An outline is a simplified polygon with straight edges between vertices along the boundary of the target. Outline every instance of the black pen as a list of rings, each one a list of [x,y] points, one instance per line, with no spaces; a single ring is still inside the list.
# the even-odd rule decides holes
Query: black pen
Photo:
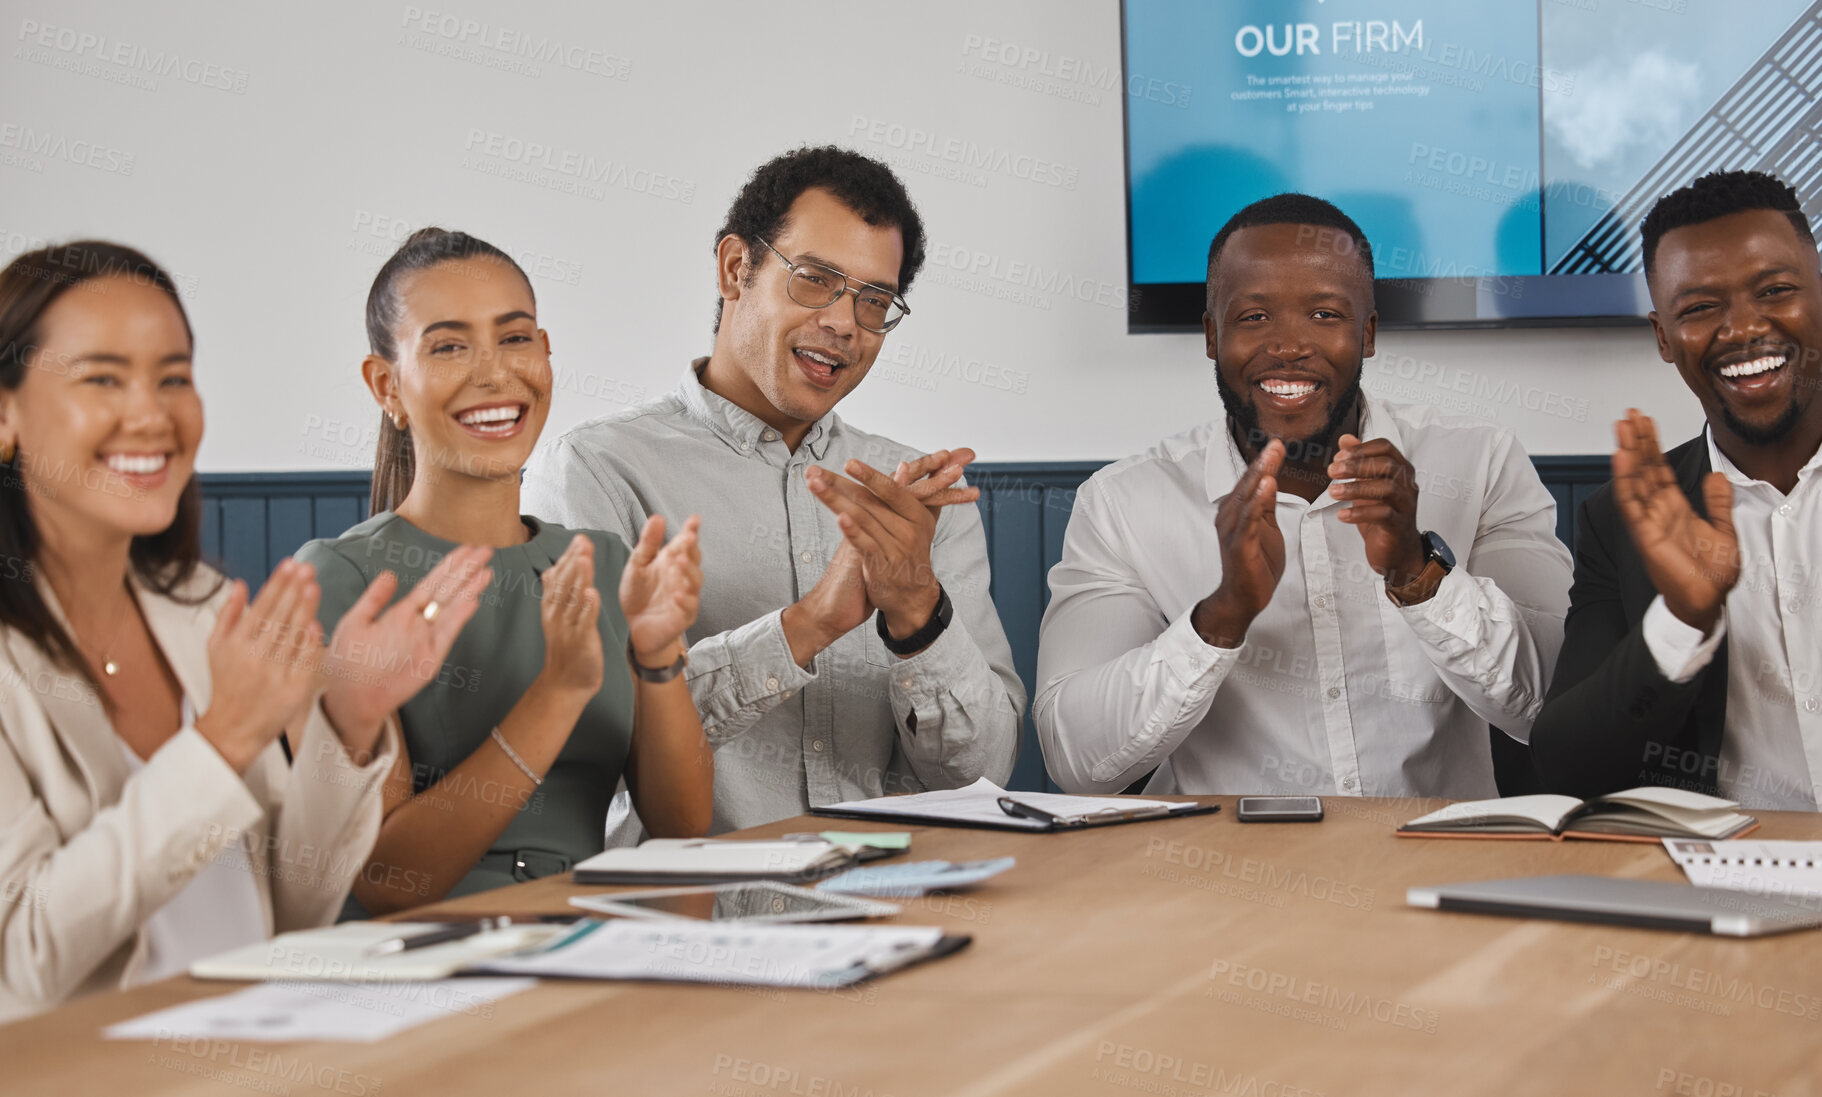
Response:
[[[378,956],[419,949],[462,939],[512,924],[509,915],[495,918],[484,918],[474,922],[449,925],[415,934],[391,938],[375,943],[365,951],[368,956]]]
[[[1029,819],[1052,826],[1061,825],[1062,821],[1059,817],[1043,809],[1017,801],[1008,796],[1001,796],[997,801],[999,807],[1007,814],[1011,816]]]

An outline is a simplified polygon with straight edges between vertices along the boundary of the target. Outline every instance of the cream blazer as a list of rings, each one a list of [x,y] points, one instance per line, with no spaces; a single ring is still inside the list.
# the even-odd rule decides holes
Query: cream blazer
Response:
[[[134,775],[94,687],[50,661],[42,650],[14,630],[0,626],[0,1023],[44,1010],[74,995],[132,984],[147,955],[144,922],[188,884],[201,867],[216,857],[243,858],[257,883],[267,934],[332,923],[373,846],[381,820],[381,784],[397,754],[397,724],[387,727],[380,756],[364,767],[354,766],[318,704],[288,732],[296,762],[288,766],[277,741],[238,775],[192,725],[183,727]],[[197,713],[207,711],[212,695],[207,646],[227,585],[199,605],[189,605],[146,589],[134,578],[131,583],[151,632]],[[201,567],[179,595],[206,592],[219,576]],[[36,585],[62,623],[66,619],[43,578]]]

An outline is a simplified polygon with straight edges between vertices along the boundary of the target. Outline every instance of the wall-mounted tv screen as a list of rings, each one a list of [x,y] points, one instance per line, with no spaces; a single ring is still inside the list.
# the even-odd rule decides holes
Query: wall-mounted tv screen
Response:
[[[1709,171],[1742,167],[1770,171],[1795,187],[1812,221],[1822,206],[1822,0],[1124,0],[1122,8],[1131,331],[1183,330],[1201,324],[1207,248],[1214,233],[1240,207],[1276,192],[1301,191],[1331,200],[1360,224],[1374,249],[1380,322],[1393,326],[1533,326],[1636,321],[1648,311],[1637,226],[1655,199]]]

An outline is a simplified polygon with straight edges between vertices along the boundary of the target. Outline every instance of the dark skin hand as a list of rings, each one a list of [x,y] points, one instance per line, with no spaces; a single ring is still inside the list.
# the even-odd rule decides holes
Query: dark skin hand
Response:
[[[1259,452],[1231,491],[1218,505],[1215,524],[1220,543],[1222,578],[1217,590],[1198,604],[1192,615],[1192,625],[1206,643],[1230,649],[1240,646],[1252,621],[1266,608],[1285,569],[1285,544],[1275,518],[1278,476],[1285,458],[1284,444],[1274,438]]]
[[[1721,472],[1710,472],[1701,486],[1708,517],[1705,521],[1689,503],[1659,447],[1654,421],[1635,409],[1628,409],[1627,417],[1614,423],[1618,448],[1612,458],[1614,499],[1652,582],[1673,614],[1680,620],[1707,635],[1713,632],[1728,593],[1737,582],[1741,571],[1740,554],[1732,520],[1732,487]]]
[[[1327,468],[1330,496],[1350,503],[1339,510],[1338,520],[1356,526],[1362,538],[1369,565],[1395,589],[1411,583],[1423,569],[1425,557],[1416,517],[1418,491],[1415,468],[1389,440],[1379,438],[1364,442],[1351,433],[1340,437],[1337,454]]]

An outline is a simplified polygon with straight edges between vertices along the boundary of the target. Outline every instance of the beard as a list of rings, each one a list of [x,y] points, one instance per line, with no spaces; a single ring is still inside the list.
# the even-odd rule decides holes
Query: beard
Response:
[[[1720,401],[1723,421],[1730,431],[1749,445],[1768,446],[1783,440],[1794,429],[1804,410],[1794,398],[1775,421],[1765,427],[1747,423],[1737,417],[1732,409],[1724,400]]]
[[[1307,463],[1319,459],[1326,465],[1326,455],[1331,452],[1360,399],[1362,370],[1357,370],[1348,386],[1330,406],[1326,421],[1317,431],[1304,438],[1280,438],[1285,446],[1287,464]],[[1273,439],[1261,426],[1257,405],[1252,397],[1244,397],[1228,384],[1218,368],[1214,371],[1219,394],[1237,439],[1245,449],[1250,449],[1255,453]]]

